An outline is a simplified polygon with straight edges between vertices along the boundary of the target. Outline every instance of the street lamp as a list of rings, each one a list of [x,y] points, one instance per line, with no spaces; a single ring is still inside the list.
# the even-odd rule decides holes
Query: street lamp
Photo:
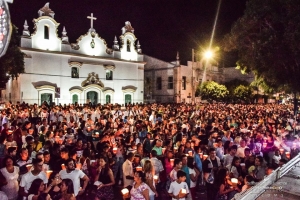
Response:
[[[214,52],[209,49],[205,51],[201,54],[203,55],[201,61],[200,60],[201,64],[204,58],[205,62],[203,74],[202,82],[205,82],[206,78],[206,67],[208,63],[208,61],[212,59],[214,56]],[[195,54],[194,49],[192,49],[192,96],[191,94],[192,98],[192,103],[195,99],[194,82],[195,82],[194,77],[194,62],[195,58],[194,60]],[[216,48],[216,52],[218,49],[219,48]]]

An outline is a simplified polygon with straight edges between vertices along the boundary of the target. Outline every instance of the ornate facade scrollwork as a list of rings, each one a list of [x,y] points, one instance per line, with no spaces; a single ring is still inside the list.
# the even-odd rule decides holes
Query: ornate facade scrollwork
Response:
[[[84,87],[89,86],[87,85],[93,84],[100,85],[98,86],[104,87],[103,83],[99,80],[98,74],[94,73],[96,72],[93,72],[89,73],[87,78],[86,80],[82,82],[81,86]]]

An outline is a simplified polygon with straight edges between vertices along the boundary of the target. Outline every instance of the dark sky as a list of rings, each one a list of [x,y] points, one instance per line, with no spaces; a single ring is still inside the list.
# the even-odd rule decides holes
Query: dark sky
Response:
[[[58,33],[60,37],[63,26],[65,26],[71,43],[75,43],[77,38],[87,32],[90,27],[90,21],[86,18],[92,12],[97,19],[94,23],[94,27],[99,35],[107,42],[109,48],[112,45],[115,34],[118,38],[121,34],[121,29],[124,25],[125,21],[130,21],[135,30],[135,34],[140,42],[143,52],[148,55],[167,61],[175,60],[176,52],[179,51],[182,64],[186,64],[186,60],[191,60],[191,48],[199,49],[208,45],[218,4],[218,0],[51,0],[50,7],[55,13],[55,20],[60,24]],[[246,0],[223,0],[221,5],[219,17],[216,29],[215,42],[213,45],[218,45],[218,41],[229,31],[234,21],[238,19],[243,14]],[[38,17],[37,11],[44,6],[47,1],[35,0],[15,0],[13,4],[9,5],[12,17],[12,21],[19,29],[20,33],[23,29],[24,20],[27,19],[32,34],[33,25],[32,20]]]

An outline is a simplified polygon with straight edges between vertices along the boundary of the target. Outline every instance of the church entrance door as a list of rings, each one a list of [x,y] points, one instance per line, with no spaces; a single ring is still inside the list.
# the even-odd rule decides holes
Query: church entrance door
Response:
[[[87,98],[86,96],[87,100],[87,103],[91,103],[90,102],[94,105],[98,103],[98,93],[94,91],[89,91],[91,92],[87,92]]]
[[[106,95],[106,103],[111,103],[111,96],[110,95]]]
[[[125,103],[127,104],[132,102],[131,95],[130,94],[126,94],[125,97]]]
[[[53,97],[51,93],[45,93],[41,94],[41,104],[44,104],[42,103],[47,102],[48,106],[49,105],[52,103],[53,99]]]

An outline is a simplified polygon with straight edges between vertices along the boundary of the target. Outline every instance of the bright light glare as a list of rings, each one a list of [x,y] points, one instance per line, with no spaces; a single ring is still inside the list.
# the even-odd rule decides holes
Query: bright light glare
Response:
[[[213,56],[213,52],[209,50],[204,53],[204,57],[207,59],[211,59]]]

